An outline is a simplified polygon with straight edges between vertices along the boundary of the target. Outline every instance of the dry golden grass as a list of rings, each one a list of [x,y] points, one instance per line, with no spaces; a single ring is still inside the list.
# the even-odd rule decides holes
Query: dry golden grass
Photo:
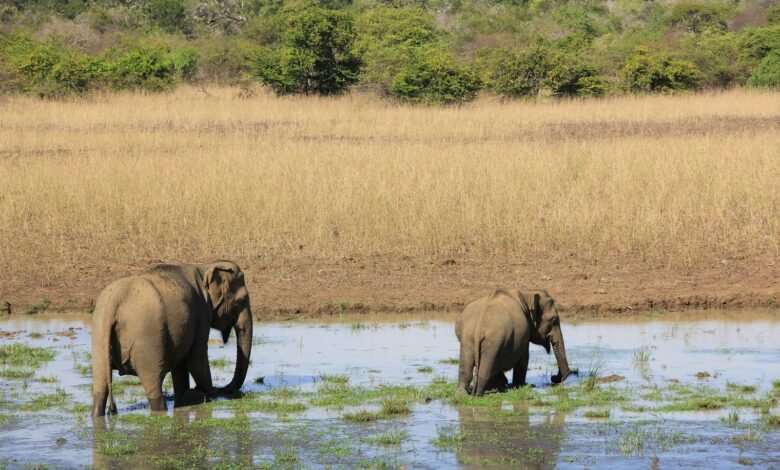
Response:
[[[487,100],[455,108],[410,108],[359,96],[332,99],[278,98],[263,94],[249,100],[238,99],[236,89],[213,89],[210,96],[184,87],[170,95],[108,95],[81,101],[50,102],[24,97],[4,98],[0,105],[0,275],[11,275],[17,266],[35,262],[67,267],[85,263],[162,259],[174,261],[275,256],[433,255],[506,256],[561,253],[578,258],[629,255],[672,265],[691,263],[703,257],[752,256],[778,257],[780,245],[780,93],[737,91],[719,94],[619,98],[586,102],[501,103]]]

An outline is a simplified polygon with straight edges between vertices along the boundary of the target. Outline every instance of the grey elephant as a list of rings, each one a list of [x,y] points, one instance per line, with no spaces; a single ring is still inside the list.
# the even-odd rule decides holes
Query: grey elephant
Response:
[[[455,331],[460,344],[459,370],[457,392],[467,395],[472,378],[477,376],[471,393],[481,397],[491,385],[496,384],[497,375],[513,369],[512,387],[524,386],[527,373],[530,343],[544,346],[549,355],[551,344],[560,370],[551,379],[553,383],[560,383],[570,374],[558,312],[554,300],[545,291],[523,292],[515,290],[496,289],[489,295],[467,305],[456,321]]]
[[[117,413],[111,387],[113,369],[121,375],[136,375],[140,380],[153,411],[162,411],[168,409],[162,393],[162,382],[168,372],[172,373],[175,407],[187,405],[218,393],[230,394],[240,389],[246,377],[251,353],[253,330],[252,315],[243,273],[237,264],[230,261],[218,261],[206,264],[158,265],[138,274],[117,280],[106,287],[97,298],[92,320],[93,416],[105,416],[106,404],[110,400],[109,413]],[[227,343],[231,328],[235,330],[237,342],[237,359],[233,378],[227,386],[216,390],[213,386],[208,359],[207,344],[211,327],[222,332],[223,341]],[[189,390],[191,374],[195,383],[195,390]]]

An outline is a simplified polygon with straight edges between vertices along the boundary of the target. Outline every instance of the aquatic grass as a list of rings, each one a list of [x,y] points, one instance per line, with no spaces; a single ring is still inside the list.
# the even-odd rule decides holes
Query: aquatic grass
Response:
[[[411,408],[407,402],[399,399],[383,399],[381,405],[381,413],[384,415],[403,415],[411,413]]]
[[[593,357],[588,367],[588,372],[584,380],[580,381],[580,386],[586,391],[590,391],[596,388],[598,381],[599,376],[604,367],[604,363],[603,359],[599,358]]]
[[[739,415],[737,411],[731,411],[725,416],[721,416],[720,421],[727,426],[734,427],[738,424],[739,420]]]
[[[732,391],[743,393],[755,393],[758,387],[754,385],[748,385],[740,384],[728,381],[726,384],[726,389]]]
[[[588,410],[583,414],[587,418],[609,418],[610,414],[610,410]]]
[[[408,432],[402,429],[390,429],[379,435],[371,438],[364,439],[363,442],[371,444],[386,445],[399,445],[409,437]]]
[[[0,368],[0,377],[7,379],[15,380],[20,379],[28,379],[34,376],[34,370],[30,369],[22,368],[16,368],[13,367],[9,368]]]
[[[747,442],[755,443],[759,442],[763,440],[765,436],[765,432],[761,429],[753,425],[749,425],[745,428],[745,432],[736,436],[732,437],[732,442],[737,444]]]
[[[274,466],[287,468],[295,466],[300,460],[295,447],[291,445],[289,445],[281,449],[274,451]]]
[[[768,426],[775,427],[780,427],[780,415],[776,415],[766,414],[763,419],[764,423]]]
[[[226,369],[235,367],[235,363],[231,360],[226,358],[216,358],[214,359],[210,359],[209,362],[210,367],[217,369]]]
[[[113,431],[103,431],[96,435],[95,439],[99,441],[98,452],[107,456],[118,456],[129,455],[137,453],[138,449],[133,437],[129,434],[125,432]]]
[[[236,431],[245,431],[250,429],[250,419],[245,416],[233,416],[235,417],[215,418],[216,417],[202,418],[188,423],[188,427],[191,429],[214,429]]]
[[[443,359],[438,361],[438,363],[442,364],[453,365],[458,365],[459,363],[459,359],[457,358],[450,358],[446,359]]]
[[[363,409],[362,409],[352,413],[345,413],[342,417],[344,420],[353,422],[364,423],[375,421],[381,418],[382,414],[379,412],[373,412]]]
[[[652,352],[651,354],[652,347],[648,345],[642,345],[633,352],[632,361],[636,370],[645,380],[649,380],[649,363],[652,357]]]
[[[20,409],[27,411],[38,411],[48,409],[57,406],[64,406],[70,398],[70,394],[59,388],[53,393],[36,395],[28,402],[21,405]]]
[[[323,382],[337,384],[347,384],[349,380],[349,376],[345,374],[328,374],[322,373],[324,374],[320,374],[320,378]]]
[[[253,392],[246,394],[241,398],[230,400],[221,400],[205,403],[212,408],[225,408],[245,413],[258,412],[285,414],[305,411],[307,408],[306,404],[284,398],[274,398],[268,399],[265,394]]]
[[[270,390],[267,394],[272,397],[278,400],[290,400],[296,397],[300,392],[299,390],[291,387],[282,386],[284,387],[278,387]]]
[[[417,371],[421,373],[431,373],[433,372],[433,368],[430,366],[422,366],[417,368]]]
[[[35,380],[41,383],[56,383],[60,382],[58,377],[53,375],[48,375],[50,376],[37,376]]]
[[[54,359],[56,352],[50,348],[32,347],[22,343],[12,343],[14,344],[0,346],[0,365],[8,365],[16,367],[27,367],[36,368],[44,363],[49,362]]]
[[[75,403],[70,407],[68,411],[73,414],[82,415],[90,412],[92,408],[90,404],[84,403]]]
[[[26,315],[38,314],[46,310],[50,306],[51,302],[48,298],[44,298],[39,302],[35,304],[29,305],[22,313]]]
[[[354,332],[370,328],[365,323],[361,322],[357,321],[359,322],[355,322],[351,323],[351,330]]]
[[[465,434],[459,429],[455,427],[440,427],[436,427],[437,436],[428,441],[435,447],[444,450],[451,450],[460,451],[466,439]]]

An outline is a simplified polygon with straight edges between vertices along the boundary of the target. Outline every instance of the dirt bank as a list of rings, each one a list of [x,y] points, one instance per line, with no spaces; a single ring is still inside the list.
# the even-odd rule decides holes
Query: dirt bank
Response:
[[[286,260],[238,259],[247,276],[255,314],[258,319],[286,319],[366,312],[407,312],[431,310],[459,311],[465,304],[499,286],[546,289],[558,300],[564,317],[632,315],[655,310],[677,311],[691,309],[775,307],[780,299],[780,263],[776,258],[715,260],[689,267],[668,267],[661,264],[627,259],[593,260],[587,262],[545,258],[543,265],[524,260],[427,259],[374,257],[362,259],[350,258],[335,260],[302,258]],[[37,306],[50,310],[79,311],[90,309],[96,295],[111,280],[136,272],[162,260],[145,260],[139,263],[88,266],[82,265],[55,275],[42,266],[40,271],[14,276],[12,270],[4,269],[0,276],[0,311],[10,302],[13,314],[21,314]]]

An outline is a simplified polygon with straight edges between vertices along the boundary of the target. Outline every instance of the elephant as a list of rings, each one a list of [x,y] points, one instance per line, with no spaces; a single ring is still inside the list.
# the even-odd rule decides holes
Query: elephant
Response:
[[[252,314],[243,272],[235,262],[222,260],[204,264],[158,265],[140,273],[114,281],[101,292],[96,300],[92,323],[93,416],[104,416],[108,400],[110,413],[115,415],[116,409],[111,386],[113,369],[121,375],[135,375],[139,378],[147,396],[152,411],[166,411],[167,407],[162,391],[162,382],[168,371],[172,374],[174,393],[174,407],[186,406],[220,394],[232,394],[240,389],[246,377],[251,353],[253,331]],[[226,344],[232,328],[236,331],[237,359],[232,381],[223,388],[213,388],[207,349],[210,327],[219,330]],[[190,390],[190,374],[194,380],[196,390]]]
[[[568,365],[558,312],[553,298],[545,291],[522,292],[516,290],[496,289],[489,295],[476,300],[466,306],[458,318],[455,327],[455,332],[460,344],[459,370],[457,392],[461,394],[468,394],[472,377],[477,376],[471,393],[481,397],[490,386],[496,384],[496,375],[513,368],[512,388],[525,385],[529,355],[529,343],[542,345],[549,354],[552,343],[559,369],[558,374],[551,376],[552,383],[561,383],[572,372]]]

